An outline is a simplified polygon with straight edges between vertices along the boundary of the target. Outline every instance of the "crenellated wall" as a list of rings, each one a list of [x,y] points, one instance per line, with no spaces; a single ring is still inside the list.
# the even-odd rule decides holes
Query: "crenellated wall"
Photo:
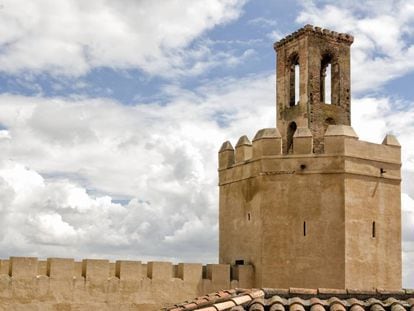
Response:
[[[130,310],[156,310],[164,306],[220,290],[239,287],[252,288],[253,270],[252,266],[246,265],[233,266],[221,264],[211,264],[205,265],[194,263],[149,262],[145,264],[139,261],[121,261],[111,262],[107,260],[87,259],[78,262],[73,259],[63,258],[49,258],[45,261],[32,257],[11,257],[9,260],[0,260],[0,310]]]
[[[330,125],[324,135],[324,151],[315,153],[313,133],[306,127],[298,127],[294,133],[292,152],[287,154],[282,151],[283,140],[277,128],[263,129],[257,132],[252,142],[245,136],[240,137],[234,149],[229,141],[223,144],[219,152],[220,219],[219,224],[219,262],[225,264],[232,264],[241,260],[255,267],[255,287],[350,288],[401,288],[401,229],[400,188],[401,148],[395,136],[387,135],[381,144],[360,141],[350,125]]]

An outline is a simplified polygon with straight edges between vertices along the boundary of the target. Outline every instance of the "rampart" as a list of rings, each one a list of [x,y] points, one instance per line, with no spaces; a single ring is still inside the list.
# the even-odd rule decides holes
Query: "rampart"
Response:
[[[100,259],[85,259],[80,262],[73,259],[53,258],[43,260],[33,257],[11,257],[9,260],[0,260],[0,310],[34,310],[38,311],[61,310],[156,310],[168,305],[220,290],[239,287],[252,288],[253,270],[252,266],[246,265],[233,266],[221,264],[211,264],[185,263],[175,264],[157,261],[145,263],[138,261],[121,261],[112,262]]]

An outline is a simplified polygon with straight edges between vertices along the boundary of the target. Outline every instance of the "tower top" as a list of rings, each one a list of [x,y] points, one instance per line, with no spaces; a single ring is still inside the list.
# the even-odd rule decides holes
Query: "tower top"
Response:
[[[314,153],[322,153],[324,149],[324,133],[329,125],[350,125],[350,46],[353,41],[353,36],[324,29],[310,25],[307,25],[297,31],[274,44],[274,48],[277,53],[277,126],[282,136],[283,142],[283,152],[286,154],[291,152],[293,148],[293,137],[297,128],[305,127],[311,130],[314,141]]]
[[[276,50],[285,44],[302,36],[306,35],[313,34],[317,36],[323,36],[332,40],[341,41],[349,44],[350,46],[353,42],[354,38],[351,34],[341,33],[337,32],[326,29],[308,24],[303,27],[299,29],[291,34],[274,43],[274,49]]]

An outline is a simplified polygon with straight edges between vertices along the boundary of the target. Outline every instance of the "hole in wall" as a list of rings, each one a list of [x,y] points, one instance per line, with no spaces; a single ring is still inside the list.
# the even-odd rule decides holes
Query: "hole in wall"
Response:
[[[307,228],[306,221],[304,221],[303,224],[303,236],[306,236],[307,234]]]
[[[247,213],[247,220],[250,221],[251,219],[251,214],[249,213]]]
[[[372,223],[372,238],[375,238],[376,236],[376,224],[374,220]]]

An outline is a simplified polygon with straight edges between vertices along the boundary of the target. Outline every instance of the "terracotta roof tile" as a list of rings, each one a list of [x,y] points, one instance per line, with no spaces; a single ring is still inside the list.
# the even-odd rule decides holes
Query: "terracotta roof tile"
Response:
[[[270,311],[285,311],[285,309],[284,305],[278,302],[271,304],[271,306],[269,310]]]
[[[318,290],[318,294],[322,295],[339,296],[345,295],[347,294],[347,290],[345,289],[335,289],[323,288],[319,288]]]
[[[260,297],[264,297],[265,295],[263,291],[261,290],[253,290],[249,293],[248,294],[251,298],[252,296],[252,299],[258,298]]]
[[[359,304],[353,304],[350,308],[349,310],[352,311],[364,311],[365,309]]]
[[[256,303],[253,304],[249,306],[249,311],[264,311],[265,309],[265,308],[262,304]]]
[[[323,305],[319,304],[313,304],[310,309],[310,311],[325,311],[325,307],[324,309]]]
[[[227,301],[219,303],[214,304],[214,306],[218,311],[227,310],[237,305],[232,301],[230,300],[228,301]]]
[[[193,301],[178,304],[173,307],[163,310],[174,311],[191,311],[195,310],[212,311],[325,311],[414,311],[414,292],[405,290],[384,290],[380,289],[376,290],[342,290],[320,289],[316,290],[300,289],[269,289],[239,289],[228,291],[221,291],[197,298]]]
[[[289,311],[305,311],[304,307],[302,303],[303,302],[295,302],[289,305]]]
[[[292,294],[306,294],[313,295],[317,294],[317,289],[313,289],[299,288],[289,288],[289,293]]]
[[[250,301],[252,300],[251,296],[247,295],[241,295],[243,296],[239,296],[231,299],[236,305],[240,305]]]

